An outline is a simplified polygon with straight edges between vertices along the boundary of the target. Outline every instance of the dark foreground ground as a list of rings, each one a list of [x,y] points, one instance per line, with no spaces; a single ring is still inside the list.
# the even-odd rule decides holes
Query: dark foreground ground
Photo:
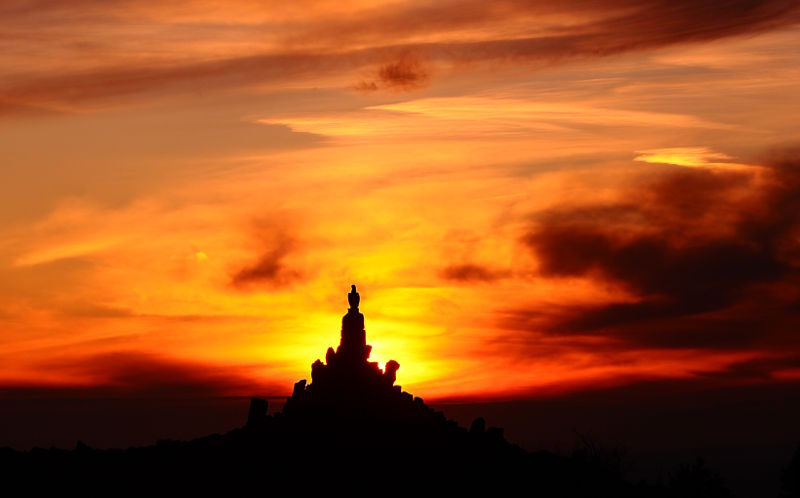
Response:
[[[512,482],[508,475],[486,471],[523,466],[527,482],[546,482],[555,478],[574,479],[582,472],[596,473],[593,479],[622,478],[631,493],[668,496],[670,478],[707,476],[714,484],[718,472],[721,486],[739,497],[780,497],[781,471],[790,465],[800,434],[800,392],[770,386],[708,391],[661,385],[642,385],[538,400],[485,403],[450,403],[433,405],[466,429],[478,415],[486,418],[488,425],[505,427],[505,438],[531,452],[510,466],[495,468],[498,462],[460,451],[450,455],[428,451],[387,453],[385,446],[351,446],[345,441],[332,442],[318,435],[298,447],[288,435],[278,443],[273,436],[242,429],[186,444],[174,442],[216,433],[222,434],[246,423],[249,398],[162,398],[120,399],[7,397],[0,400],[0,445],[20,449],[60,447],[73,450],[78,439],[91,448],[142,446],[165,440],[157,446],[126,451],[96,452],[85,447],[75,452],[41,451],[25,454],[4,452],[1,474],[6,478],[17,465],[25,467],[13,473],[19,478],[32,471],[39,475],[66,472],[62,479],[81,477],[100,484],[109,478],[142,484],[170,468],[170,477],[185,476],[174,482],[194,482],[192,476],[218,476],[213,481],[248,482],[239,472],[250,472],[269,488],[292,478],[305,482],[309,475],[341,481],[345,475],[357,482],[388,479],[397,490],[401,483],[420,485],[419,478],[432,469],[444,470],[448,465],[469,475],[482,475]],[[270,413],[279,412],[284,398],[270,400]],[[650,487],[636,486],[644,478]],[[386,489],[387,484],[376,483],[378,489]],[[472,486],[487,484],[466,480]],[[451,484],[457,475],[443,481]],[[705,459],[699,467],[697,456]]]
[[[415,494],[473,495],[480,492],[494,495],[646,497],[720,497],[731,496],[718,475],[701,461],[677,469],[662,483],[633,482],[625,478],[619,454],[589,441],[568,456],[546,451],[528,452],[504,440],[501,430],[485,426],[480,418],[467,430],[420,402],[401,409],[399,416],[371,423],[367,416],[354,423],[338,418],[280,414],[249,420],[245,427],[188,441],[163,440],[154,445],[124,449],[95,450],[79,442],[73,450],[37,449],[30,451],[0,450],[0,470],[5,487],[34,494],[79,492],[83,495],[127,493],[146,494],[200,494],[221,493],[237,495],[259,494],[268,487],[301,496],[322,495]]]

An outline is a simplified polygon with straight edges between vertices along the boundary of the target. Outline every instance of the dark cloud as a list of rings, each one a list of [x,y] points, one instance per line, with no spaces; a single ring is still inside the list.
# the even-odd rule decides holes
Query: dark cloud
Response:
[[[87,378],[91,380],[84,385],[0,385],[0,397],[34,397],[45,398],[58,396],[65,397],[112,397],[117,396],[182,397],[241,395],[269,392],[281,393],[286,390],[285,386],[270,386],[260,381],[246,368],[176,360],[149,353],[124,351],[101,354],[87,357],[43,363],[40,367],[51,372],[62,372],[66,378]]]
[[[695,373],[702,377],[716,379],[747,380],[773,380],[775,372],[783,370],[800,370],[800,355],[789,355],[791,356],[769,357],[765,357],[736,362],[729,365],[723,370],[719,371],[699,371]]]
[[[0,99],[8,101],[7,107],[36,107],[57,110],[62,106],[69,106],[92,100],[106,100],[114,97],[156,90],[165,90],[182,93],[221,88],[240,87],[263,82],[279,82],[298,77],[329,72],[328,68],[334,66],[343,69],[349,65],[344,57],[335,55],[307,54],[265,54],[220,60],[177,63],[172,65],[154,64],[144,66],[106,66],[95,70],[64,74],[59,77],[43,77],[32,80],[27,78],[9,78],[6,85],[0,86]]]
[[[289,284],[301,278],[301,273],[286,266],[285,258],[296,248],[295,242],[282,235],[277,235],[275,240],[265,240],[263,244],[267,246],[262,252],[255,262],[247,265],[235,271],[231,278],[231,284],[235,287],[241,289],[256,287],[272,287]]]
[[[699,0],[692,2],[676,2],[668,0],[567,0],[560,2],[533,2],[526,0],[502,0],[491,2],[476,0],[399,3],[391,9],[377,8],[362,11],[348,17],[306,27],[303,34],[294,34],[291,40],[329,40],[333,42],[377,46],[399,45],[398,41],[424,35],[434,35],[438,38],[448,40],[448,33],[456,34],[447,41],[427,44],[431,48],[442,47],[442,55],[460,56],[459,47],[475,47],[473,59],[506,55],[532,55],[581,53],[587,55],[600,55],[688,41],[704,40],[779,27],[797,22],[798,5],[791,0]],[[492,27],[502,34],[503,23],[527,19],[532,27],[540,27],[542,19],[552,15],[584,20],[537,37],[491,38]],[[466,39],[463,31],[471,28],[481,32],[481,42],[460,44],[452,41]]]
[[[506,276],[505,272],[499,271],[480,265],[467,263],[463,264],[447,266],[441,270],[440,275],[443,279],[461,282],[489,282],[497,280]]]
[[[430,71],[421,58],[408,54],[403,54],[394,61],[381,65],[378,69],[375,76],[365,80],[356,85],[356,89],[364,91],[372,91],[384,89],[401,90],[405,91],[418,89],[427,85],[430,78]]]
[[[537,310],[513,310],[502,319],[509,328],[538,328],[561,334],[598,335],[620,339],[626,343],[657,347],[702,347],[715,348],[774,347],[800,344],[800,338],[793,332],[800,321],[798,312],[800,257],[800,162],[795,155],[778,161],[759,174],[691,168],[668,168],[629,192],[627,203],[559,208],[539,214],[523,242],[537,255],[540,274],[547,277],[586,277],[620,286],[633,295],[635,300],[589,306],[567,306],[544,318]]]

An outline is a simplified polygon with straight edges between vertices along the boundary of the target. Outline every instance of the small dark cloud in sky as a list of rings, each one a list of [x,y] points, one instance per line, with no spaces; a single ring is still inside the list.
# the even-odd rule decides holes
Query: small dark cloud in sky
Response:
[[[468,283],[469,282],[489,282],[497,280],[506,276],[506,272],[495,270],[486,266],[472,263],[466,263],[447,266],[440,271],[440,276],[446,280]]]
[[[422,58],[408,54],[403,54],[392,61],[381,65],[374,76],[363,80],[356,85],[356,89],[363,91],[373,91],[386,89],[404,91],[415,90],[428,85],[430,78],[430,69]]]
[[[260,240],[259,253],[253,262],[244,265],[234,271],[231,276],[231,285],[237,289],[244,290],[255,288],[268,288],[292,283],[302,278],[301,272],[290,268],[286,261],[287,256],[293,253],[298,247],[297,242],[292,239],[279,230],[260,231],[256,236]]]

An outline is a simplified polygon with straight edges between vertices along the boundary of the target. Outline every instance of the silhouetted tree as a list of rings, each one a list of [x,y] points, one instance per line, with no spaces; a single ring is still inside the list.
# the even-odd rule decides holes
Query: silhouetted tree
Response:
[[[730,492],[725,486],[719,474],[707,466],[702,458],[698,458],[693,464],[682,464],[676,472],[670,474],[668,488],[668,496],[678,498],[727,498],[732,496]]]
[[[782,471],[781,480],[781,498],[796,498],[800,497],[800,442],[798,445],[792,460],[787,468]]]
[[[600,441],[595,437],[587,433],[576,432],[577,442],[570,458],[576,474],[575,480],[580,484],[581,496],[590,496],[590,490],[607,490],[621,496],[621,490],[627,486],[624,477],[627,470],[627,452],[621,447],[609,445]]]

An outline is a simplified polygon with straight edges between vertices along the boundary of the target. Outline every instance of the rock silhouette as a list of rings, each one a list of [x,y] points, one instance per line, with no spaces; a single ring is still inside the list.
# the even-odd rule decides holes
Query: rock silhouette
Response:
[[[7,487],[22,486],[28,495],[49,492],[79,492],[84,495],[143,493],[150,494],[266,494],[275,490],[299,496],[472,494],[532,494],[538,496],[603,496],[626,497],[726,496],[719,480],[707,479],[706,468],[685,470],[667,485],[631,484],[624,479],[614,452],[599,451],[596,444],[588,444],[568,457],[544,451],[529,453],[504,439],[502,428],[488,427],[481,416],[467,430],[394,384],[400,364],[392,360],[381,370],[376,362],[369,361],[372,346],[367,345],[364,316],[359,310],[360,297],[354,284],[348,296],[350,307],[342,319],[340,345],[327,350],[324,362],[318,359],[311,365],[311,382],[298,380],[281,413],[268,414],[268,401],[252,397],[245,425],[241,428],[188,441],[160,441],[152,446],[98,451],[79,441],[73,450],[39,449],[23,452],[0,448],[0,475]]]
[[[325,357],[325,363],[318,359],[312,364],[311,373],[312,382],[309,386],[304,379],[295,384],[293,393],[284,406],[283,414],[294,419],[301,419],[308,423],[334,422],[340,427],[360,428],[365,426],[394,425],[405,423],[418,423],[443,419],[443,415],[426,408],[422,400],[402,391],[399,385],[395,387],[396,373],[400,366],[396,361],[390,360],[382,371],[376,362],[369,362],[372,347],[366,343],[364,316],[358,309],[360,297],[354,284],[348,298],[351,307],[342,319],[341,338],[338,349],[329,348]]]

